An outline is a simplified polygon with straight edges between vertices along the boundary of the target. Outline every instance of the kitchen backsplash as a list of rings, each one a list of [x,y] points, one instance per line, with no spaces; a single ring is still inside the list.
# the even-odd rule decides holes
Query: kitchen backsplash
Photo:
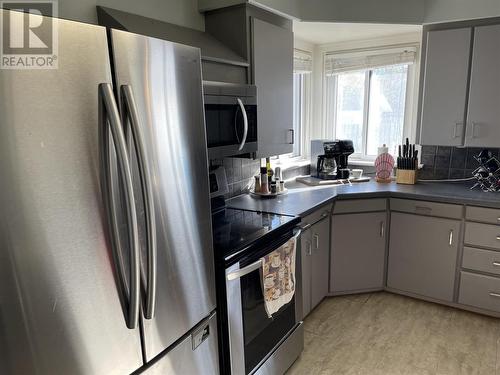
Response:
[[[215,159],[210,161],[210,167],[221,166],[225,167],[229,188],[229,192],[225,199],[245,193],[253,186],[254,180],[254,176],[260,174],[260,160],[256,160],[239,158],[226,158],[222,159]],[[306,166],[288,169],[283,172],[283,178],[286,180],[296,176],[309,174],[310,169],[308,164]]]
[[[472,177],[472,171],[478,167],[478,162],[472,157],[478,154],[484,148],[465,148],[442,146],[422,146],[422,154],[421,161],[424,165],[423,170],[420,171],[419,176],[420,179],[458,179]],[[493,156],[499,157],[500,153],[500,149],[490,148],[489,149]]]
[[[422,152],[421,163],[425,164],[418,177],[422,179],[456,179],[472,177],[472,171],[476,169],[478,165],[473,156],[478,154],[483,148],[465,148],[442,146],[422,146]],[[256,160],[240,158],[225,158],[223,159],[215,159],[210,161],[210,166],[224,166],[226,171],[229,188],[229,192],[225,198],[233,197],[247,192],[253,185],[255,175],[259,174],[260,170],[260,160]],[[286,180],[301,175],[307,175],[311,172],[309,165],[288,169],[283,172],[283,178]],[[361,168],[365,171],[365,175],[370,175],[373,169],[372,167],[350,165],[350,168],[356,167]],[[493,155],[500,158],[500,149],[489,148]]]

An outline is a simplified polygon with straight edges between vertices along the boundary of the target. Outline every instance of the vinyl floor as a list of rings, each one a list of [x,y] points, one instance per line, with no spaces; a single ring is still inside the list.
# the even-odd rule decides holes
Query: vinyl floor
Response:
[[[309,374],[335,375],[459,375],[465,374],[484,375],[500,375],[500,319],[492,318],[402,296],[383,292],[378,293],[327,298],[305,319],[305,348],[301,356],[288,371],[287,375]]]

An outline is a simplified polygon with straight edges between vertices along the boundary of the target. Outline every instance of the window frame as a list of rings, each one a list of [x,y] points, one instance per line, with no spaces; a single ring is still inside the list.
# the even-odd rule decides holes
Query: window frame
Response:
[[[349,55],[353,53],[360,53],[370,55],[375,51],[383,53],[385,51],[394,48],[398,48],[411,47],[416,49],[416,59],[414,63],[404,64],[408,66],[405,99],[405,110],[401,143],[405,138],[409,138],[411,142],[414,142],[416,137],[415,105],[416,91],[419,67],[419,61],[420,45],[417,43],[404,44],[389,46],[369,48],[363,50],[339,51],[334,52],[326,50],[323,51],[323,62],[327,56],[342,56]],[[335,81],[329,93],[325,63],[324,62],[322,75],[323,87],[322,99],[323,107],[323,132],[329,137],[337,138],[337,126],[336,122],[337,118],[338,76],[334,76]],[[367,145],[370,93],[371,77],[373,70],[381,67],[376,67],[365,70],[365,90],[364,97],[363,120],[362,145],[363,151],[352,154],[350,158],[350,162],[359,162],[363,164],[372,165],[377,156],[366,155]],[[329,96],[333,96],[333,104],[328,102]],[[333,105],[333,109],[327,108],[331,105]]]

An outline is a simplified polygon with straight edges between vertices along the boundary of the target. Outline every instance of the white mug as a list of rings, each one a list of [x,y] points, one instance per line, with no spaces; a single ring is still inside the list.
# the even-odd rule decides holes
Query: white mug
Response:
[[[363,170],[361,169],[352,169],[351,172],[351,178],[358,179],[362,178]]]

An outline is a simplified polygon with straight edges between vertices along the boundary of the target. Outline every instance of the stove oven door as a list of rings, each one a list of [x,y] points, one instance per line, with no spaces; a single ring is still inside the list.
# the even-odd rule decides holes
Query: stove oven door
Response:
[[[231,367],[232,374],[250,374],[256,372],[286,339],[299,323],[298,319],[296,299],[295,295],[290,302],[269,318],[265,309],[261,283],[261,258],[281,246],[287,239],[276,243],[266,251],[262,251],[243,259],[226,270],[227,305],[228,315]],[[298,241],[300,232],[294,234]]]

